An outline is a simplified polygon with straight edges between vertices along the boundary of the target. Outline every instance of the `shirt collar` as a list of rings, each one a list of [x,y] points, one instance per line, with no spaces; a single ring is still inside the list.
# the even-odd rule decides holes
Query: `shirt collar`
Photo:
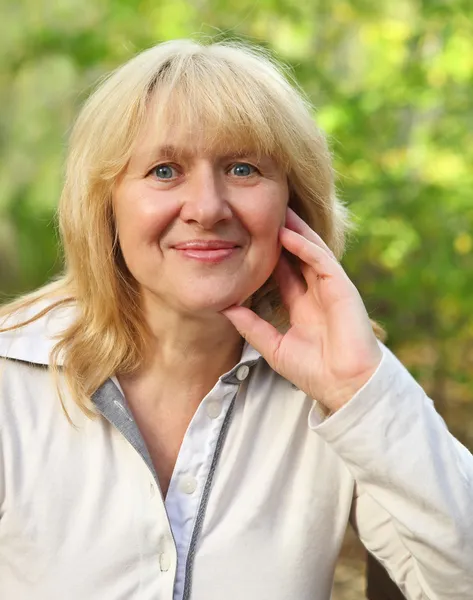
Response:
[[[261,354],[245,341],[240,360],[232,369],[221,377],[221,380],[226,383],[238,384],[242,382],[242,380],[246,378],[246,373],[243,379],[240,374],[242,366],[250,368],[256,364],[261,358]]]
[[[76,316],[76,308],[70,305],[56,307],[42,317],[20,328],[0,333],[0,357],[8,358],[30,363],[47,366],[50,362],[50,354],[60,338],[62,333],[73,323]],[[33,317],[46,308],[50,302],[44,301],[15,314],[9,316],[4,320],[0,321],[0,329],[21,323]],[[63,358],[60,353],[57,362],[60,367],[63,363]]]

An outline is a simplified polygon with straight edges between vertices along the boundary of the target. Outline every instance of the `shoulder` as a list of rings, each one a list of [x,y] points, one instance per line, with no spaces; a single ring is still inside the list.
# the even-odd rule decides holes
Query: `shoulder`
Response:
[[[35,303],[27,308],[16,312],[0,320],[0,428],[16,428],[15,423],[21,423],[24,428],[28,422],[33,428],[40,418],[41,410],[46,417],[49,407],[54,413],[60,406],[57,394],[57,383],[49,366],[51,353],[63,333],[76,319],[76,308],[71,305],[55,306],[58,302],[49,300]]]
[[[46,383],[52,377],[49,369],[45,366],[9,358],[0,357],[0,402],[2,403],[8,398],[19,402],[21,397],[29,395],[40,394]]]
[[[14,313],[3,319],[0,323],[0,358],[4,358],[31,364],[48,366],[51,352],[63,333],[76,319],[76,308],[72,305],[54,306],[48,311],[48,307],[53,306],[51,301],[41,301],[23,310]]]
[[[51,422],[51,415],[60,411],[60,404],[57,399],[54,379],[50,370],[45,366],[0,357],[0,439],[13,436],[22,437],[23,432],[34,431],[43,420]]]

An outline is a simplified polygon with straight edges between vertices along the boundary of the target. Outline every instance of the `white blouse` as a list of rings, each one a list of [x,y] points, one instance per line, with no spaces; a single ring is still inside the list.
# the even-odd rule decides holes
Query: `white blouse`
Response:
[[[252,347],[246,346],[239,364],[219,380],[201,403],[185,435],[165,501],[145,445],[115,378],[108,380],[93,396],[99,417],[89,420],[67,396],[66,402],[74,427],[65,419],[47,363],[55,335],[73,319],[74,310],[62,308],[21,330],[0,334],[0,460],[0,598],[15,600],[284,600],[330,600],[334,570],[348,520],[352,520],[365,547],[379,559],[408,599],[469,600],[473,599],[473,457],[449,432],[425,393],[385,347],[380,368],[349,403],[325,420],[314,402],[273,371]]]

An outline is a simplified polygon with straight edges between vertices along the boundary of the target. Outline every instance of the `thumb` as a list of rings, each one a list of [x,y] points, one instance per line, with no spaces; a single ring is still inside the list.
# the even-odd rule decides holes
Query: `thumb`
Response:
[[[270,324],[265,321],[249,309],[239,306],[234,306],[222,311],[222,314],[226,316],[246,341],[261,354],[272,368],[275,369],[276,358],[277,352],[283,336]]]

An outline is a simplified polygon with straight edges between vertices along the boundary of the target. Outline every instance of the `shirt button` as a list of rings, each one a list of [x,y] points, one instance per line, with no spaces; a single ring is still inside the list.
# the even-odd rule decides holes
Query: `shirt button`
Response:
[[[171,565],[171,558],[169,554],[170,553],[161,553],[159,557],[159,562],[161,571],[164,572],[168,571]]]
[[[208,416],[212,419],[216,418],[220,415],[221,411],[221,404],[218,402],[213,401],[215,402],[209,402],[206,407],[206,411]]]
[[[237,369],[236,373],[236,377],[240,382],[244,381],[247,377],[250,371],[250,368],[246,365],[242,365]]]
[[[181,492],[188,494],[193,494],[197,487],[197,481],[192,475],[186,474],[181,477],[179,484],[179,488]]]

